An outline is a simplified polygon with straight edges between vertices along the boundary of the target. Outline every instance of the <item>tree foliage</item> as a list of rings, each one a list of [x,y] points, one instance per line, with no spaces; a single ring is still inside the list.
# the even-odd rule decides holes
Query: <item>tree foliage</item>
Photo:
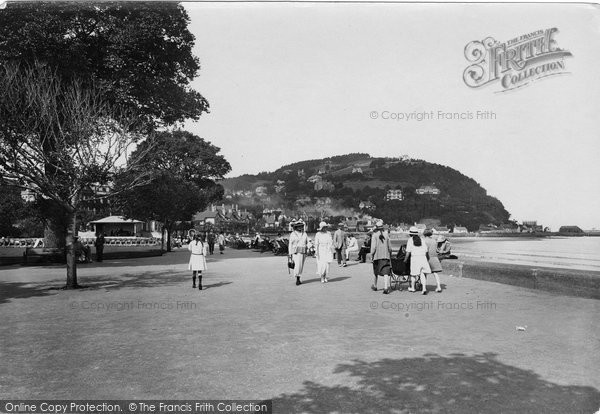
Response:
[[[147,171],[152,174],[152,179],[148,184],[131,190],[121,197],[121,204],[128,216],[141,219],[162,221],[169,236],[172,229],[177,221],[189,221],[194,213],[204,209],[210,202],[222,199],[223,187],[215,182],[229,172],[231,168],[229,163],[219,153],[220,149],[201,138],[186,131],[177,130],[172,132],[162,132],[158,133],[141,144],[132,156],[137,157],[139,152],[143,167]],[[170,242],[166,246],[170,250]]]
[[[194,37],[187,29],[189,18],[181,5],[170,2],[11,2],[0,14],[0,62],[12,62],[25,63],[42,62],[55,69],[61,79],[71,80],[76,78],[83,82],[99,85],[105,92],[107,101],[112,104],[135,109],[140,119],[148,125],[165,125],[188,119],[196,119],[208,109],[208,103],[201,94],[191,89],[189,84],[199,71],[199,61],[192,53]]]

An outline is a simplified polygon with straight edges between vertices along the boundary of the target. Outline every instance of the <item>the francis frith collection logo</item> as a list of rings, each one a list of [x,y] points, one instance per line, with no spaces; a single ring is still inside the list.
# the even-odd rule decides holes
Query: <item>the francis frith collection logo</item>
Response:
[[[572,56],[569,51],[559,48],[555,39],[558,28],[549,28],[522,35],[502,43],[489,36],[481,41],[473,41],[467,44],[464,51],[464,55],[471,64],[463,71],[463,79],[466,85],[472,88],[477,88],[494,83],[499,83],[503,92],[525,86],[532,82],[547,77],[567,73],[564,58]]]

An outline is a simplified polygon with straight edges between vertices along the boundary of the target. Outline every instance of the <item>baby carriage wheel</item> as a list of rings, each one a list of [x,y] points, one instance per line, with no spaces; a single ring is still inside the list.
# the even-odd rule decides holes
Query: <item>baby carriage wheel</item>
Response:
[[[392,274],[390,278],[390,289],[393,290],[399,290],[400,288],[400,283],[399,276]]]

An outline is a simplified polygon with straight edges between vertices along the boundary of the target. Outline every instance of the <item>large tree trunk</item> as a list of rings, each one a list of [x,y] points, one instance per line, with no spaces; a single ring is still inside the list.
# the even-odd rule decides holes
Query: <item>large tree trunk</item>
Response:
[[[77,281],[77,253],[74,244],[77,233],[76,218],[76,214],[73,212],[69,214],[69,224],[67,230],[66,242],[67,252],[66,256],[67,266],[67,279],[65,289],[75,289],[79,287]]]
[[[171,252],[172,251],[171,244],[171,230],[170,226],[165,226],[167,234],[167,252]]]
[[[67,234],[67,228],[69,224],[69,220],[63,207],[58,205],[57,203],[51,200],[43,200],[41,206],[46,224],[46,227],[44,231],[44,243],[45,247],[58,248],[63,249],[66,247],[65,242]]]

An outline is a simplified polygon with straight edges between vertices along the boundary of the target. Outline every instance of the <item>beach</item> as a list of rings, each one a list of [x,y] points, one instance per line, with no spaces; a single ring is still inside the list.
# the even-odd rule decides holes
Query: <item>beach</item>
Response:
[[[272,400],[274,412],[345,413],[418,412],[594,412],[600,405],[600,383],[595,368],[600,365],[598,300],[567,296],[464,277],[442,275],[443,293],[424,296],[403,291],[385,295],[370,290],[372,265],[352,262],[346,269],[333,265],[329,284],[319,284],[314,259],[307,259],[303,286],[295,286],[287,271],[285,257],[227,249],[224,255],[210,256],[202,292],[191,289],[191,276],[186,269],[189,253],[182,250],[163,256],[94,263],[78,269],[80,283],[88,288],[75,291],[56,290],[64,284],[64,268],[59,266],[7,267],[0,269],[0,309],[4,322],[0,329],[2,368],[0,394],[5,398],[76,398],[83,395],[90,399],[247,399]]]

